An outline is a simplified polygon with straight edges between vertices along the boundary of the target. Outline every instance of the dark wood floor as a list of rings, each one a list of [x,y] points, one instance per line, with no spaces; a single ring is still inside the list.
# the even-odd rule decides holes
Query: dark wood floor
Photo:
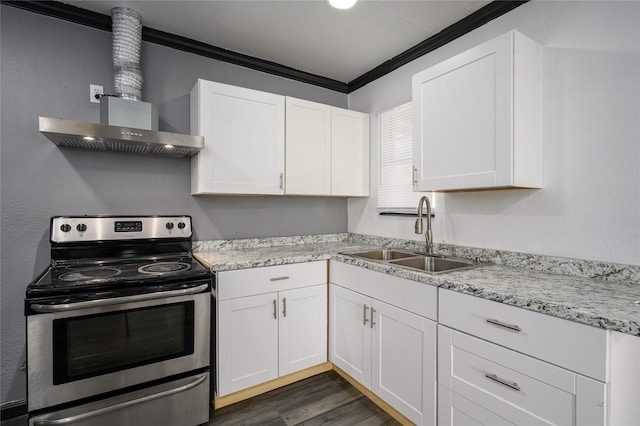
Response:
[[[324,373],[250,399],[211,412],[209,425],[227,426],[238,425],[282,426],[301,425],[307,426],[324,425],[360,425],[396,425],[400,424],[333,371]],[[26,416],[1,422],[1,426],[23,426],[27,424]]]
[[[303,425],[307,426],[324,425],[396,425],[400,424],[337,374],[330,371],[227,407],[212,412],[209,425],[227,426],[236,425],[259,425],[280,426]]]

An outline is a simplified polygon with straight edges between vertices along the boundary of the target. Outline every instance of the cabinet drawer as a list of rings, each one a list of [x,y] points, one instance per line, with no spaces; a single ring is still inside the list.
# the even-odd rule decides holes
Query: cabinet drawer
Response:
[[[485,425],[498,426],[512,426],[514,424],[483,407],[453,392],[449,389],[441,385],[438,385],[438,396],[437,400],[438,408],[437,426],[457,426],[461,425],[470,426],[481,426]]]
[[[221,272],[217,272],[217,300],[222,300],[259,294],[327,283],[327,265],[326,261],[311,262],[282,265]]]
[[[581,324],[468,295],[439,289],[439,322],[450,327],[563,367],[601,381],[607,381],[607,358],[608,334],[606,330]]]
[[[439,383],[454,392],[518,424],[555,424],[568,425],[575,424],[576,384],[576,374],[564,369],[456,331],[440,326],[438,330],[438,346],[439,354],[438,377]],[[540,419],[535,422],[530,418],[531,414]]]

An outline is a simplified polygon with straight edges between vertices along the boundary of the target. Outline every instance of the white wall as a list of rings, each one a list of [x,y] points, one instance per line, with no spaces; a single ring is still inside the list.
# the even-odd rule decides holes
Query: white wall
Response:
[[[640,2],[588,1],[538,1],[534,0],[433,52],[350,94],[349,108],[372,113],[371,144],[371,196],[367,199],[349,199],[349,232],[412,239],[424,238],[413,233],[413,219],[381,217],[375,213],[377,185],[378,138],[376,113],[411,99],[411,76],[421,70],[512,29],[516,29],[544,45],[544,112],[543,127],[544,149],[544,188],[539,190],[515,190],[436,194],[437,213],[433,223],[435,241],[469,246],[640,265]]]

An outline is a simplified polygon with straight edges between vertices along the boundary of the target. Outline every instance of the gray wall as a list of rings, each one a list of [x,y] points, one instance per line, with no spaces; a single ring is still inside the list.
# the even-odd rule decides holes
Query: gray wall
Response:
[[[5,403],[26,399],[26,378],[19,368],[25,357],[23,302],[25,288],[46,266],[49,260],[48,226],[51,215],[78,214],[185,214],[193,216],[196,240],[347,232],[346,199],[298,197],[194,197],[190,195],[190,160],[59,149],[38,132],[38,115],[99,122],[99,106],[88,102],[89,83],[102,84],[106,92],[112,94],[111,33],[93,29],[24,11],[3,5],[1,11],[1,235],[1,402]],[[160,130],[189,133],[189,93],[197,77],[306,99],[342,107],[348,106],[346,95],[144,42],[143,49],[143,99],[159,106]]]

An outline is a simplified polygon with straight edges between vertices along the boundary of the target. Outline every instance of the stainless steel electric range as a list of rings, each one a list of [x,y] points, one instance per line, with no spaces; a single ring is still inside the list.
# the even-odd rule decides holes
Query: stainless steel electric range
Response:
[[[27,288],[25,303],[27,330],[28,402],[30,425],[41,426],[63,424],[100,426],[153,425],[196,425],[208,422],[209,417],[211,277],[209,271],[194,259],[191,252],[192,233],[191,218],[187,216],[110,217],[106,216],[70,216],[51,218],[51,265]]]

